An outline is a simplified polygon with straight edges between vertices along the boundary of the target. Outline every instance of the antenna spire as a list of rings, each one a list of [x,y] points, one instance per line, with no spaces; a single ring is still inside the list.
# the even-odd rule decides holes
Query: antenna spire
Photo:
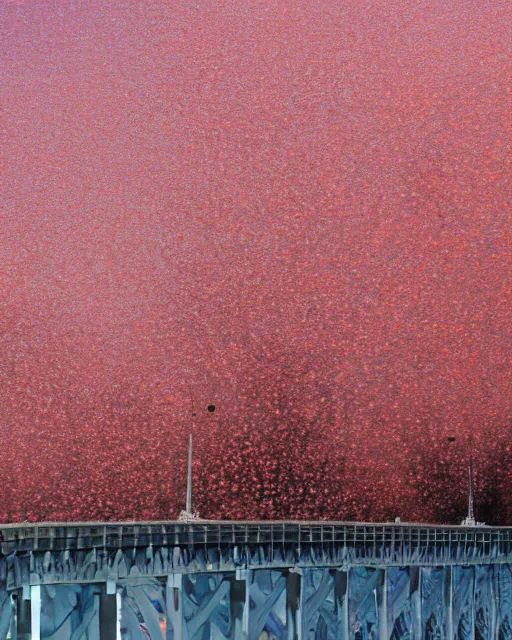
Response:
[[[188,456],[187,479],[187,484],[186,507],[186,512],[190,514],[192,513],[192,453],[193,447],[192,432],[190,432],[189,437]]]
[[[188,522],[198,520],[199,516],[197,512],[193,510],[192,503],[192,481],[193,477],[192,474],[193,452],[193,436],[194,418],[196,414],[194,411],[194,406],[192,393],[190,393],[192,406],[192,418],[189,436],[188,448],[187,467],[187,479],[186,502],[186,506],[184,511],[181,511],[178,521]]]
[[[470,527],[481,526],[485,526],[485,523],[477,522],[475,518],[473,484],[473,441],[472,434],[470,434],[470,454],[468,468],[468,513],[466,518],[462,521],[461,525]]]
[[[474,511],[473,482],[473,468],[472,453],[471,453],[468,471],[469,475],[468,482],[468,513],[467,520],[470,521],[475,522]]]

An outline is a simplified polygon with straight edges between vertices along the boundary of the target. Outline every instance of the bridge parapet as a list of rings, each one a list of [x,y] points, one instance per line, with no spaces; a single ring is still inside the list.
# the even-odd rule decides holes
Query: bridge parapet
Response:
[[[0,563],[2,572],[6,577],[6,589],[15,589],[26,585],[124,578],[134,573],[152,578],[173,573],[195,573],[209,571],[234,571],[238,569],[364,566],[373,567],[466,565],[512,563],[512,528],[468,527],[439,527],[410,524],[388,524],[268,522],[201,522],[46,524],[3,527]]]
[[[52,638],[64,640],[87,628],[87,638],[117,638],[120,630],[139,638],[143,627],[155,639],[189,640],[213,633],[227,640],[257,640],[262,632],[296,640],[314,637],[349,640],[366,628],[370,637],[389,638],[431,637],[453,638],[494,637],[512,638],[512,528],[430,526],[417,524],[379,524],[312,522],[173,522],[49,524],[0,526],[2,536],[0,562],[0,637],[40,637],[40,629],[59,629],[61,619],[69,620]],[[30,618],[26,617],[25,600],[30,600]]]
[[[206,548],[242,545],[269,545],[273,547],[295,545],[300,552],[302,548],[311,546],[323,548],[341,546],[357,551],[356,555],[373,555],[380,560],[397,557],[404,549],[415,550],[422,555],[429,550],[442,549],[448,546],[456,552],[457,559],[470,562],[473,556],[486,557],[490,563],[512,553],[512,527],[482,527],[438,526],[418,524],[377,524],[313,522],[249,522],[203,521],[188,523],[168,521],[148,523],[80,523],[62,524],[58,523],[7,525],[0,527],[2,555],[30,551],[34,552],[97,549],[130,549],[151,546]],[[383,558],[381,553],[375,554],[376,549],[385,551]]]

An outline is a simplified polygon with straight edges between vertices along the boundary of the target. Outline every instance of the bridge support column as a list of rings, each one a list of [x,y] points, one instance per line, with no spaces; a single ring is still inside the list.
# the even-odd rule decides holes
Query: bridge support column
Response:
[[[447,637],[450,640],[454,639],[454,631],[453,608],[453,566],[447,566],[445,570],[446,570],[446,599],[447,617],[446,621]]]
[[[18,614],[18,594],[10,594],[10,603],[11,615],[9,627],[9,631],[11,640],[17,640]]]
[[[416,640],[422,640],[423,631],[422,624],[422,609],[421,596],[421,568],[413,566],[409,569],[410,585],[411,617],[412,621],[412,637]]]
[[[18,598],[14,600],[13,606],[16,611],[16,634],[14,638],[26,639],[24,638],[30,636],[30,586],[23,586]]]
[[[350,636],[349,631],[349,569],[339,569],[336,571],[335,584],[335,593],[336,609],[338,613],[338,627],[340,640],[349,640]]]
[[[301,571],[297,569],[288,571],[286,588],[287,594],[286,621],[287,640],[303,640],[301,620],[302,618],[302,613],[300,605],[302,589],[302,576]]]
[[[109,640],[120,640],[121,602],[121,594],[118,590],[117,584],[115,580],[107,579],[105,583],[102,585],[101,592],[98,596],[99,618],[99,632],[100,638],[105,638]]]
[[[247,640],[249,633],[249,591],[250,575],[251,571],[246,569],[237,569],[236,572],[231,594],[232,604],[233,628],[233,637],[243,640]]]
[[[498,602],[497,595],[495,590],[494,573],[499,571],[499,566],[489,567],[490,578],[489,581],[490,585],[491,603],[491,637],[498,637],[499,621],[499,616],[497,602]]]
[[[31,640],[40,640],[41,636],[41,585],[36,585],[30,587],[31,615]]]
[[[377,585],[377,600],[378,618],[379,640],[389,640],[388,625],[388,607],[387,590],[388,586],[387,581],[387,568],[383,568],[379,570],[379,575]]]
[[[173,630],[171,637],[174,640],[184,640],[184,630],[185,630],[183,606],[183,574],[170,574],[167,579],[166,590],[167,616],[168,627]]]
[[[122,597],[121,592],[117,585],[116,581],[111,579],[107,579],[105,589],[106,597],[104,597],[104,607],[106,614],[106,616],[111,618],[111,620],[104,620],[103,633],[107,633],[111,636],[116,638],[116,640],[121,640],[122,603]]]
[[[122,595],[120,591],[116,591],[116,640],[122,640],[121,633],[122,611]]]

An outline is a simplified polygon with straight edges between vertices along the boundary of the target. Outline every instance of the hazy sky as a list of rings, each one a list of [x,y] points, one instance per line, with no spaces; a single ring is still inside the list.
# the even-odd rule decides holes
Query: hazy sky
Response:
[[[508,438],[512,410],[511,313],[511,11],[507,1],[317,0],[15,1],[0,1],[2,117],[2,211],[0,221],[0,430],[3,440],[3,512],[17,513],[78,515],[64,497],[66,481],[79,476],[82,492],[92,482],[107,490],[113,480],[106,469],[138,469],[141,496],[152,481],[172,484],[168,456],[182,455],[191,394],[198,408],[214,402],[225,426],[233,415],[248,423],[260,407],[242,391],[259,385],[250,375],[252,362],[270,398],[275,371],[297,367],[306,378],[293,393],[307,406],[328,393],[336,419],[358,428],[358,445],[373,466],[403,447],[416,424],[465,438],[469,428],[491,440]],[[125,493],[127,515],[138,512]],[[319,415],[317,430],[332,427]],[[373,450],[360,442],[379,442]]]

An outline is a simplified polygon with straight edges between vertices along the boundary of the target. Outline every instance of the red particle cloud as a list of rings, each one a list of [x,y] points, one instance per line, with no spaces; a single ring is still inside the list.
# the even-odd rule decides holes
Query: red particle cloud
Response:
[[[195,412],[195,504],[203,517],[260,518],[401,519],[456,522],[464,515],[468,459],[473,447],[478,517],[489,522],[512,522],[511,285],[510,95],[512,24],[509,3],[378,1],[368,6],[346,1],[134,2],[130,1],[0,2],[4,148],[2,163],[4,182],[0,228],[0,521],[156,518],[174,518],[184,506],[187,436]]]

